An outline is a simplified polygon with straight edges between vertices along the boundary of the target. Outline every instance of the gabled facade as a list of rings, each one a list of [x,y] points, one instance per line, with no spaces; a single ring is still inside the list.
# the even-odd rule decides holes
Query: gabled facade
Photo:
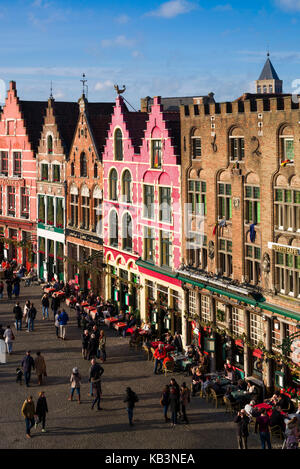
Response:
[[[10,260],[15,259],[18,264],[24,264],[28,270],[32,266],[36,268],[36,215],[37,211],[36,198],[36,156],[43,120],[47,106],[47,102],[21,101],[17,96],[16,83],[11,81],[4,107],[1,114],[0,127],[0,223],[1,236],[7,241],[0,245],[0,257]]]
[[[37,155],[37,222],[38,252],[37,261],[39,278],[48,281],[56,277],[63,282],[65,277],[64,266],[65,224],[66,218],[65,214],[66,180],[65,168],[66,158],[68,156],[78,118],[78,104],[70,102],[56,102],[53,98],[49,98],[48,104]]]
[[[113,108],[113,103],[88,103],[84,93],[78,102],[79,110],[78,119],[66,166],[67,200],[66,258],[66,276],[68,280],[75,280],[83,289],[91,289],[96,293],[103,295],[103,277],[102,273],[103,255],[102,211],[103,191],[103,174],[102,155]]]

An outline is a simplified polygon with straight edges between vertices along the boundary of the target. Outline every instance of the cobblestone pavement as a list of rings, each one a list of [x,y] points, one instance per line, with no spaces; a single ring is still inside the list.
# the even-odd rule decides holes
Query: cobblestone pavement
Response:
[[[159,404],[160,393],[164,385],[168,383],[171,376],[153,375],[153,362],[147,361],[143,353],[128,349],[128,340],[116,336],[113,331],[104,330],[108,336],[107,345],[108,361],[103,365],[105,370],[102,381],[103,398],[101,411],[91,410],[91,399],[88,395],[89,391],[88,377],[90,364],[80,356],[81,341],[73,310],[66,309],[70,317],[66,341],[57,339],[51,311],[49,320],[42,321],[40,300],[41,294],[41,287],[22,287],[19,300],[22,308],[26,299],[33,301],[38,311],[34,332],[29,333],[24,329],[17,333],[13,327],[16,338],[13,345],[13,351],[6,364],[0,364],[0,449],[31,449],[150,449],[217,449],[236,448],[236,434],[232,416],[225,413],[224,407],[216,409],[209,403],[198,397],[192,398],[187,413],[190,419],[190,426],[180,424],[174,429],[164,422],[162,410]],[[47,382],[42,388],[46,394],[49,411],[46,426],[47,432],[42,434],[41,429],[32,429],[32,440],[25,439],[25,423],[20,411],[24,400],[30,393],[36,403],[38,392],[42,389],[37,384],[36,373],[32,371],[31,388],[15,383],[15,372],[28,348],[34,356],[40,349],[46,360],[48,377]],[[82,404],[68,401],[69,381],[71,371],[74,366],[78,367],[83,379],[81,392],[82,396]],[[124,401],[126,386],[131,386],[140,398],[135,410],[135,427],[129,427]],[[12,311],[15,301],[4,298],[0,302],[0,322],[4,326],[13,323]],[[259,448],[259,437],[253,434],[249,438],[249,448]],[[174,376],[180,385],[184,380],[190,385],[190,378],[176,372]]]

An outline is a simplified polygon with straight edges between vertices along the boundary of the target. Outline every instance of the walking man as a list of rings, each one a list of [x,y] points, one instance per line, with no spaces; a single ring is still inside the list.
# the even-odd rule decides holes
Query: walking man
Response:
[[[31,369],[35,369],[35,365],[34,360],[31,355],[31,351],[27,351],[26,354],[26,355],[23,359],[21,364],[23,368],[24,374],[25,383],[28,388],[29,386],[31,375]]]
[[[49,317],[49,299],[47,294],[45,293],[42,298],[42,312],[43,320],[48,319]]]
[[[64,340],[66,340],[66,327],[69,320],[68,314],[64,311],[63,309],[58,318],[58,319],[60,327],[60,338]]]
[[[34,304],[32,303],[30,308],[28,312],[28,332],[32,331],[33,333],[34,329],[34,321],[36,317],[37,312],[35,306],[34,308]]]
[[[139,401],[138,397],[134,391],[129,387],[127,387],[126,390],[126,396],[124,400],[124,401],[127,405],[127,410],[129,422],[129,425],[131,426],[135,425],[133,423],[133,415],[135,403]]]
[[[271,445],[270,434],[270,420],[266,412],[266,409],[262,409],[261,414],[260,416],[256,417],[255,432],[256,434],[259,427],[259,431],[261,443],[261,449],[265,449],[267,442],[268,449],[272,449]]]
[[[34,417],[35,413],[35,406],[31,395],[24,402],[21,411],[22,414],[25,419],[26,429],[26,436],[27,438],[31,438],[30,432],[31,428],[35,425]]]
[[[93,394],[95,398],[92,404],[91,409],[93,409],[95,405],[96,403],[97,405],[97,410],[103,410],[100,406],[100,400],[102,392],[101,387],[101,377],[104,371],[104,370],[102,366],[95,361],[97,360],[93,358],[91,361],[91,365],[90,372],[89,381],[92,385]]]
[[[22,321],[23,313],[18,301],[16,304],[13,310],[13,312],[15,316],[16,323],[15,323],[17,332],[22,330]]]
[[[39,396],[36,407],[36,414],[38,418],[35,424],[35,429],[39,423],[42,423],[42,433],[46,432],[45,428],[46,416],[47,412],[48,414],[48,409],[47,402],[44,391],[39,392]]]
[[[38,384],[41,386],[43,383],[43,376],[47,377],[46,369],[46,365],[44,357],[42,356],[40,351],[38,351],[37,354],[37,356],[35,360],[35,368],[38,379]]]
[[[245,409],[240,410],[233,421],[236,423],[237,434],[238,446],[239,449],[248,449],[247,444],[247,438],[248,440],[249,432],[248,427],[250,420],[246,413]]]

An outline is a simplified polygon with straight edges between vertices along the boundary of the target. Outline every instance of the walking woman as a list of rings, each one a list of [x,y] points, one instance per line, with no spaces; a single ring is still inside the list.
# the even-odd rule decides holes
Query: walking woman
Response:
[[[39,396],[36,407],[36,414],[38,418],[35,423],[35,429],[39,423],[42,423],[42,432],[46,432],[45,428],[46,416],[47,412],[48,414],[48,409],[47,402],[44,391],[39,392]]]
[[[74,391],[76,390],[76,391],[78,398],[78,404],[81,404],[80,395],[81,375],[80,375],[77,367],[73,368],[70,380],[71,384],[70,397],[67,399],[71,401],[73,400]]]
[[[102,362],[105,362],[106,360],[106,337],[104,333],[104,332],[103,328],[100,332],[99,341],[98,354],[98,358],[100,358]],[[102,358],[101,356],[102,354]]]
[[[127,387],[126,392],[126,396],[124,400],[125,403],[127,403],[127,410],[129,421],[129,425],[131,426],[135,425],[133,423],[133,414],[135,403],[139,401],[138,397],[134,391],[129,387]]]
[[[170,420],[167,416],[168,409],[170,402],[170,390],[169,385],[166,385],[163,389],[162,395],[161,396],[160,403],[163,408],[164,414],[165,422],[167,422]]]
[[[183,421],[187,424],[189,423],[186,413],[186,408],[188,404],[190,401],[190,391],[187,387],[185,382],[183,382],[180,391],[180,400],[182,413],[182,417]]]
[[[4,332],[3,337],[5,341],[7,349],[7,353],[10,355],[12,352],[13,341],[15,338],[12,330],[11,329],[10,325],[7,325],[6,329]]]

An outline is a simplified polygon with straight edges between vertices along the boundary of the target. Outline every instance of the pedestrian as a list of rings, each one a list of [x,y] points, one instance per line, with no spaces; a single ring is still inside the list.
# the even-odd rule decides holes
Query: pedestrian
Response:
[[[186,408],[187,406],[190,402],[190,391],[187,386],[185,382],[183,382],[181,387],[180,390],[180,399],[182,414],[183,421],[187,424],[189,424],[189,422],[186,413]]]
[[[23,313],[21,308],[18,301],[17,303],[16,301],[16,305],[14,306],[13,313],[15,317],[16,322],[15,323],[16,329],[17,331],[21,331],[22,329],[22,321]]]
[[[78,328],[81,328],[81,307],[79,303],[80,302],[76,302],[75,308],[77,323]]]
[[[163,389],[162,395],[161,396],[160,403],[163,408],[164,414],[165,422],[167,422],[170,420],[167,415],[168,409],[170,402],[170,390],[169,385],[166,385]]]
[[[257,417],[256,416],[255,431],[256,434],[259,427],[259,431],[261,443],[261,448],[264,450],[267,442],[268,449],[272,449],[271,445],[270,434],[270,420],[266,412],[266,408],[261,410],[261,415]]]
[[[96,403],[97,405],[97,410],[103,410],[100,406],[100,401],[102,393],[101,384],[101,377],[104,371],[103,367],[99,364],[97,363],[95,358],[94,357],[91,361],[91,365],[90,372],[89,381],[92,385],[92,389],[94,398],[95,398],[92,404],[91,409],[93,409],[95,405]]]
[[[93,358],[97,357],[98,346],[98,342],[94,333],[92,333],[89,340],[87,352],[88,354],[88,359],[89,361]]]
[[[58,310],[60,306],[60,301],[59,297],[55,296],[53,298],[52,296],[51,307],[51,308],[53,312],[53,317],[55,321],[55,317],[56,313]]]
[[[123,402],[127,404],[127,410],[129,422],[129,425],[131,426],[135,425],[133,423],[133,415],[135,404],[136,403],[139,401],[138,397],[134,391],[129,387],[127,387],[126,390],[126,396]]]
[[[239,449],[248,449],[247,445],[247,441],[249,434],[248,426],[250,421],[250,420],[244,408],[242,410],[238,412],[234,420],[234,423],[236,423],[238,446]]]
[[[25,356],[22,361],[21,364],[23,368],[24,374],[25,383],[28,388],[30,384],[31,373],[31,370],[35,368],[35,364],[34,360],[31,355],[31,351],[27,351]]]
[[[298,449],[299,437],[300,439],[299,423],[296,415],[287,423],[285,435],[286,437],[286,449]]]
[[[79,372],[77,367],[74,367],[70,378],[71,386],[70,393],[70,397],[67,399],[72,402],[75,389],[78,397],[78,402],[80,405],[81,401],[80,391],[81,381],[81,376]]]
[[[49,298],[47,293],[46,292],[43,296],[41,301],[42,305],[42,314],[43,320],[48,319],[49,319]]]
[[[87,329],[83,331],[82,338],[82,356],[86,361],[87,357],[87,353],[89,342],[90,337],[89,336],[89,332]]]
[[[35,308],[33,303],[32,303],[29,310],[27,314],[28,322],[28,327],[27,332],[33,332],[34,330],[34,323],[36,316],[37,313],[36,308]]]
[[[43,376],[46,377],[47,377],[46,366],[45,360],[40,351],[37,352],[37,356],[35,359],[35,369],[38,379],[38,384],[41,386],[43,383]]]
[[[175,386],[171,386],[170,389],[170,400],[171,418],[171,422],[172,420],[171,426],[174,428],[176,426],[177,422],[177,414],[179,410],[180,403],[178,394]]]
[[[24,319],[26,324],[28,324],[28,313],[30,309],[31,304],[29,300],[28,299],[25,303],[23,311],[23,317]]]
[[[15,278],[14,276],[13,283],[14,287],[13,288],[13,293],[15,296],[15,298],[18,298],[20,293],[20,278],[16,276]]]
[[[153,356],[155,358],[154,373],[155,374],[162,372],[163,361],[166,356],[166,352],[163,344],[159,344],[154,353]],[[159,364],[159,368],[158,370],[158,366]]]
[[[12,297],[12,289],[13,291],[12,281],[13,280],[9,279],[7,281],[6,279],[7,289],[7,293],[8,299],[11,299]]]
[[[25,419],[26,429],[26,436],[27,438],[31,438],[30,432],[31,428],[35,425],[35,418],[34,420],[35,412],[35,406],[31,395],[24,401],[21,411],[21,412]]]
[[[66,340],[66,330],[67,324],[69,320],[69,316],[63,309],[58,318],[58,319],[60,327],[60,338],[64,340]]]
[[[56,335],[58,339],[59,337],[59,332],[60,328],[59,319],[58,320],[60,313],[60,311],[58,311],[55,316],[55,321]]]
[[[7,353],[10,355],[12,352],[13,340],[14,342],[15,338],[12,330],[11,329],[10,325],[7,325],[6,329],[4,332],[3,337],[5,341],[7,349]]]
[[[48,408],[44,390],[39,393],[39,397],[37,401],[36,408],[36,415],[37,417],[35,423],[35,429],[39,425],[37,424],[42,423],[42,432],[44,433],[46,432],[45,427],[46,419],[46,415],[48,412]]]
[[[0,299],[1,299],[3,298],[4,284],[2,280],[0,282]]]
[[[102,362],[105,362],[106,360],[107,355],[106,354],[106,338],[103,328],[100,332],[99,338],[98,355],[98,359],[99,357]],[[102,358],[101,356],[102,354]]]

